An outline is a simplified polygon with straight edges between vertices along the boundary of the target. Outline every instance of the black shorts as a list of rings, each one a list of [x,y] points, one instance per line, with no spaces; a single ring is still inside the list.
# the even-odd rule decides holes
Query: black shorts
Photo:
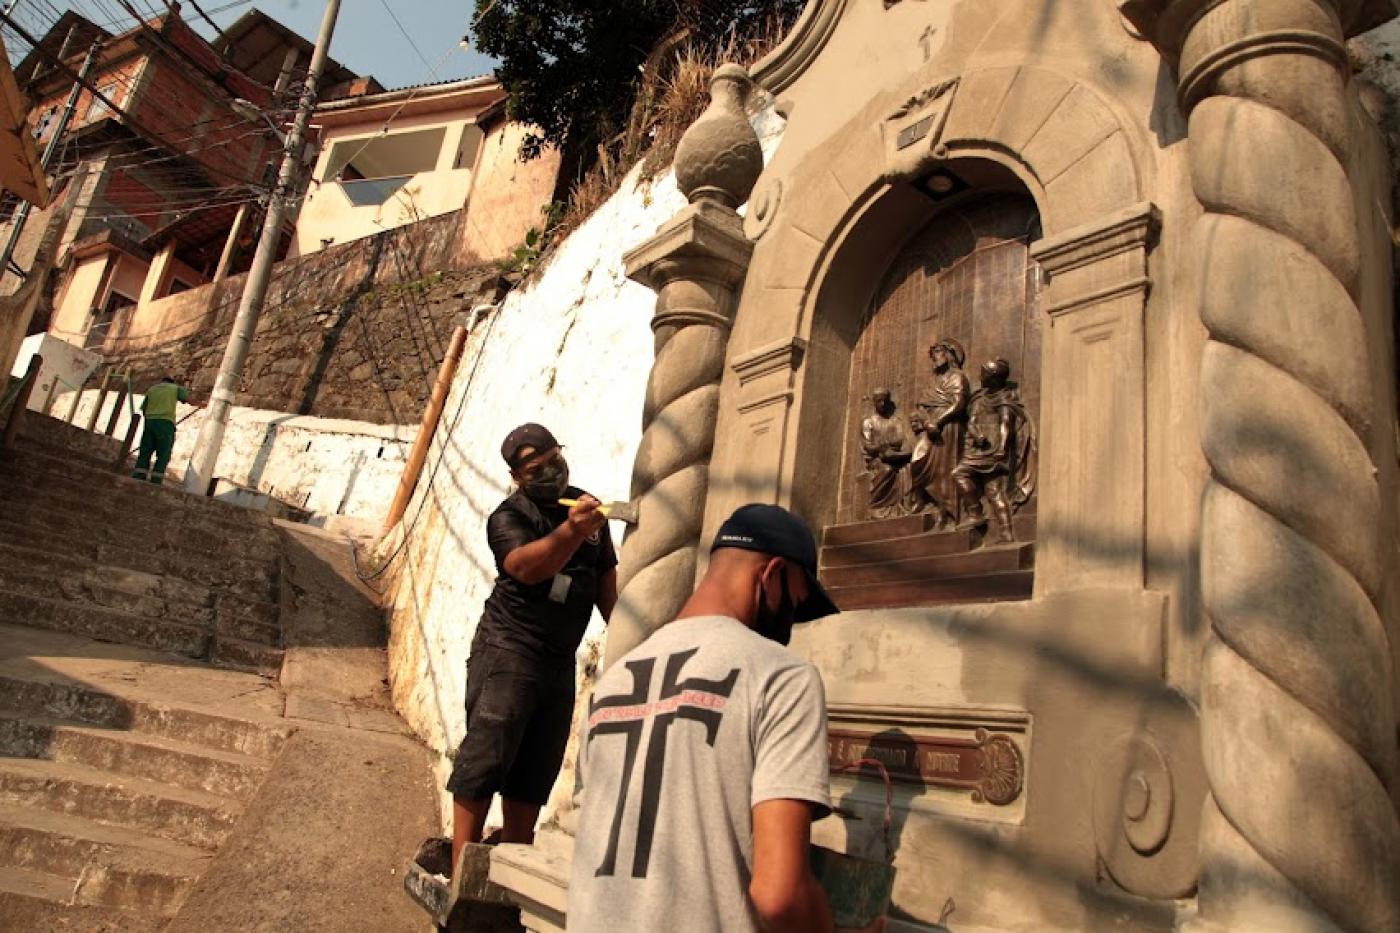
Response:
[[[539,805],[545,804],[560,769],[571,727],[575,690],[573,662],[541,662],[495,646],[476,644],[468,662],[466,700],[466,734],[458,750],[446,789],[455,797],[472,800],[486,799],[497,793],[510,800]]]

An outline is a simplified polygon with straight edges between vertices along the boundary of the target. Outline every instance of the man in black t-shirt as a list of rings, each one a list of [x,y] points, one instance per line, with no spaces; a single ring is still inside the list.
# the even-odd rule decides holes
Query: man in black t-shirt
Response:
[[[606,622],[617,599],[616,555],[599,501],[568,483],[568,468],[557,441],[546,428],[530,422],[510,432],[500,450],[518,487],[487,519],[487,534],[498,572],[470,650],[466,692],[467,733],[459,748],[447,786],[454,799],[453,871],[464,844],[480,842],[492,796],[501,794],[504,823],[500,841],[531,843],[536,819],[560,769],[571,724],[574,702],[574,656],[596,605]],[[559,498],[575,498],[579,504],[565,509]]]

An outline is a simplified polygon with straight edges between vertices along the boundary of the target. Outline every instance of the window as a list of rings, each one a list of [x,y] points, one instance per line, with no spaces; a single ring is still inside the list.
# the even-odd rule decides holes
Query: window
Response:
[[[33,137],[37,140],[43,139],[54,123],[58,112],[58,107],[54,106],[49,108],[42,113],[36,122],[33,131]]]
[[[446,136],[445,127],[399,133],[369,139],[347,140],[333,144],[322,180],[339,182],[347,197],[357,206],[382,204],[409,181],[414,174],[435,170]]]
[[[484,137],[482,130],[476,124],[467,124],[463,129],[461,140],[454,163],[454,169],[474,169],[478,153]]]
[[[91,95],[85,117],[85,122],[92,122],[102,119],[112,113],[112,108],[103,100],[95,95]],[[106,98],[114,101],[118,86],[116,82],[109,82],[98,86],[98,91]]]

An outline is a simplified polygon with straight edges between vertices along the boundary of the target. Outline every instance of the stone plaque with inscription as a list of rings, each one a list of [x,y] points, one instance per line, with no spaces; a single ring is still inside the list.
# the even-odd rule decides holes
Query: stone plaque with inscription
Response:
[[[1023,788],[1024,764],[1021,751],[1010,736],[977,728],[970,739],[904,735],[892,737],[886,733],[838,728],[828,732],[829,763],[833,773],[859,770],[858,762],[873,760],[883,764],[892,782],[971,791],[973,802],[1005,805],[1017,800]]]

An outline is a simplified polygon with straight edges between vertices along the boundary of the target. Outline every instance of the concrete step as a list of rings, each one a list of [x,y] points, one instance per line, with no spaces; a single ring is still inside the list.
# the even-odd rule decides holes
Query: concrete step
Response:
[[[221,751],[159,736],[77,724],[53,719],[19,716],[0,711],[0,755],[82,765],[120,776],[138,778],[242,801],[251,797],[266,775],[270,762],[235,752]]]
[[[120,473],[49,451],[28,449],[9,453],[0,452],[0,475],[4,481],[26,487],[52,485],[83,490],[111,491],[126,500],[150,503],[156,508],[174,508],[215,521],[229,522],[266,531],[272,528],[272,520],[266,514],[207,497],[190,495],[177,486],[167,484],[157,485],[133,479],[129,474]]]
[[[30,933],[68,931],[75,933],[154,933],[163,923],[162,918],[144,916],[130,911],[88,906],[76,903],[79,879],[16,867],[2,867],[0,874],[0,930]]]
[[[93,561],[0,542],[0,589],[31,596],[61,598],[157,620],[167,620],[268,646],[279,646],[281,639],[275,604],[244,599],[169,576],[161,576],[119,567],[102,566]]]
[[[165,920],[128,911],[75,904],[70,899],[77,896],[77,878],[64,878],[26,869],[0,869],[0,918],[5,919],[0,929],[29,932],[58,933],[62,930],[73,933],[152,933],[164,926]]]
[[[69,424],[59,418],[46,416],[30,411],[25,414],[21,423],[19,446],[23,449],[35,449],[71,458],[80,458],[97,465],[111,465],[120,449],[125,436],[111,439],[100,432],[106,427],[106,420],[100,421],[96,432],[86,430],[86,421],[81,422],[81,426]],[[60,413],[66,416],[67,408]]]
[[[97,640],[152,648],[198,659],[209,659],[212,649],[213,634],[208,626],[194,626],[167,620],[156,620],[119,611],[65,600],[32,596],[10,590],[0,590],[0,622],[76,634]]]
[[[54,532],[54,525],[72,525],[61,513],[54,513],[53,525],[39,520],[34,523],[0,512],[0,543],[32,549],[153,575],[170,577],[227,593],[236,598],[235,606],[250,603],[275,603],[278,596],[278,564],[276,560],[246,560],[222,554],[199,554],[168,546],[124,546],[97,539],[86,530],[69,528],[67,534]]]
[[[0,758],[0,804],[42,808],[52,812],[73,814],[99,823],[122,826],[210,851],[216,850],[241,814],[243,807],[233,800],[202,791],[180,788],[142,778],[113,775],[83,764],[36,759]]]
[[[194,626],[172,620],[148,617],[80,602],[35,596],[14,590],[0,590],[0,623],[38,628],[78,635],[100,641],[155,649],[198,660],[208,660],[216,665],[276,677],[280,671],[283,654],[280,647],[243,640],[233,634],[211,631],[210,625]]]
[[[228,752],[268,761],[278,755],[293,729],[282,721],[264,722],[223,716],[216,713],[147,700],[115,696],[82,683],[48,679],[41,675],[23,676],[0,674],[0,713],[14,715],[69,721],[75,724],[131,731],[220,752]]]
[[[0,803],[0,866],[25,869],[62,877],[78,877],[73,901],[79,904],[139,911],[145,915],[172,916],[212,856],[203,850],[174,841],[154,838],[132,830],[100,823],[79,816]]]
[[[209,659],[216,666],[259,674],[272,678],[279,676],[281,670],[284,654],[281,648],[217,634]]]
[[[95,499],[92,491],[80,495],[56,494],[49,490],[30,490],[0,485],[0,508],[11,522],[22,522],[33,528],[44,528],[46,534],[81,535],[108,543],[152,549],[173,550],[185,555],[222,556],[248,561],[271,560],[280,552],[280,543],[276,537],[260,536],[243,527],[152,507],[148,504]]]

